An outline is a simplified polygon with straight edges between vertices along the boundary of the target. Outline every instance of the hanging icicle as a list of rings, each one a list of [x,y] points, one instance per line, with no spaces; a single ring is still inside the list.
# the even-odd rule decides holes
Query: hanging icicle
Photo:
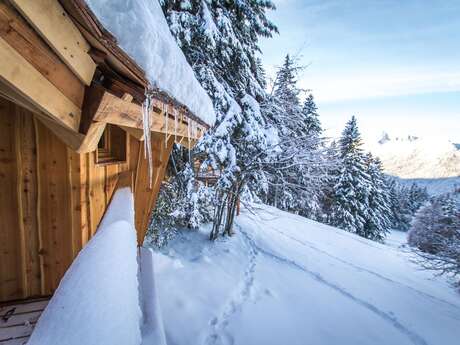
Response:
[[[174,132],[175,140],[177,143],[177,130],[178,124],[177,111],[174,107],[173,111],[174,117]]]
[[[149,187],[152,188],[153,170],[153,164],[151,142],[151,136],[150,127],[151,129],[150,121],[150,117],[153,106],[153,91],[150,89],[146,89],[145,94],[145,99],[142,105],[143,132],[144,136],[144,158],[148,160]]]
[[[167,148],[168,136],[168,123],[169,117],[165,103],[162,103],[162,110],[164,114],[165,128],[165,145]]]
[[[189,163],[192,164],[191,159],[191,137],[190,139],[191,133],[191,128],[190,124],[191,120],[189,117],[187,123],[188,141],[188,147]]]
[[[193,130],[192,132],[193,132],[192,136],[193,134],[193,139],[196,140],[196,136],[197,132],[196,133],[197,129],[197,123],[195,122],[192,123],[193,127],[192,126]]]

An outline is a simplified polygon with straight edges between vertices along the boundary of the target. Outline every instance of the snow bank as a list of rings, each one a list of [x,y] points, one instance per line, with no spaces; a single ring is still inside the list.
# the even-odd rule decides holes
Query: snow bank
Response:
[[[153,253],[151,249],[147,248],[140,248],[139,265],[140,268],[139,273],[141,304],[143,315],[141,330],[142,332],[142,345],[166,345],[166,341],[159,300],[156,287],[154,276]]]
[[[30,345],[82,345],[99,345],[103,344],[118,345],[137,345],[141,343],[141,334],[140,327],[141,311],[139,306],[137,251],[136,233],[134,227],[134,203],[131,191],[127,188],[117,191],[96,234],[81,251],[65,275],[41,317],[28,343]]]
[[[434,278],[431,272],[421,271],[411,260],[411,255],[400,245],[384,245],[367,240],[347,232],[269,207],[261,206],[251,212],[244,209],[235,222],[237,235],[211,243],[208,239],[210,228],[203,228],[196,232],[184,231],[160,252],[155,253],[155,277],[160,296],[168,296],[160,301],[168,344],[179,345],[200,344],[329,345],[343,344],[364,345],[458,345],[460,334],[460,299],[458,293],[441,277]]]
[[[171,34],[161,8],[157,0],[85,0],[91,9],[102,23],[117,39],[120,46],[145,70],[151,85],[167,93],[181,103],[187,106],[189,110],[209,125],[213,125],[215,121],[215,115],[212,103],[207,94],[196,79],[193,71]]]

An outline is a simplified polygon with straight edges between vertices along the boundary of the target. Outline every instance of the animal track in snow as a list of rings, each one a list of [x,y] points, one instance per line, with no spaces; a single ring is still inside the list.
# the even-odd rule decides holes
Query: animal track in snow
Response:
[[[237,312],[241,309],[245,302],[250,299],[254,284],[254,276],[258,252],[249,240],[244,236],[243,238],[248,249],[248,256],[249,260],[248,265],[244,273],[243,278],[238,287],[234,293],[232,298],[227,302],[220,316],[215,317],[209,321],[212,331],[205,339],[204,345],[234,345],[234,338],[225,330],[229,323],[229,319]]]
[[[418,334],[405,327],[394,315],[393,313],[388,313],[380,309],[374,305],[352,294],[342,287],[325,279],[322,275],[316,272],[308,270],[307,268],[293,260],[280,256],[264,249],[257,245],[253,239],[248,234],[243,231],[240,231],[246,239],[256,251],[280,263],[290,266],[307,274],[320,283],[325,285],[339,293],[345,297],[360,305],[378,316],[391,325],[400,332],[409,338],[414,345],[428,345],[428,343]]]
[[[420,295],[430,299],[436,302],[445,304],[453,308],[458,310],[459,307],[443,299],[441,299],[430,294],[417,289],[400,282],[387,277],[381,274],[371,270],[354,264],[345,260],[317,247],[309,241],[305,241],[297,239],[271,226],[266,227],[277,233],[301,245],[307,247],[311,249],[327,256],[348,266],[353,268],[358,271],[367,273],[377,277],[392,284],[395,284],[410,290]]]

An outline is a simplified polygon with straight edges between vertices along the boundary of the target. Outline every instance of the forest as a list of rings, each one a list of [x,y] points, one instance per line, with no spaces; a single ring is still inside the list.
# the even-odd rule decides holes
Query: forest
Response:
[[[181,229],[195,229],[205,223],[212,222],[211,240],[235,234],[234,220],[240,203],[250,209],[253,202],[261,202],[344,230],[374,241],[383,242],[391,228],[409,232],[409,243],[418,254],[423,267],[456,276],[460,273],[460,247],[458,189],[440,197],[429,196],[425,188],[414,184],[408,185],[385,173],[381,161],[363,148],[363,141],[356,117],[352,116],[343,128],[340,138],[327,138],[323,132],[319,110],[312,92],[297,85],[299,74],[307,67],[300,64],[297,57],[287,53],[272,79],[264,71],[259,43],[260,38],[269,38],[278,33],[277,25],[268,19],[267,12],[276,8],[271,1],[241,1],[237,2],[217,1],[173,1],[163,0],[162,7],[171,31],[199,80],[212,100],[217,117],[216,124],[191,152],[175,146],[168,168],[169,179],[163,184],[150,227],[150,241],[160,248]]]

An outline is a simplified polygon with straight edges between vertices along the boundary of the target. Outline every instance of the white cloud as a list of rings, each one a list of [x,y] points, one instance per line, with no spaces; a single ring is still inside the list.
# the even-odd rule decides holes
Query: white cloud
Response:
[[[382,97],[409,95],[438,92],[443,92],[460,91],[460,72],[455,73],[449,72],[437,72],[408,71],[400,73],[374,73],[355,75],[349,75],[319,78],[310,78],[301,80],[300,83],[303,87],[312,89],[317,100],[323,102],[329,102],[349,100],[357,100]]]

